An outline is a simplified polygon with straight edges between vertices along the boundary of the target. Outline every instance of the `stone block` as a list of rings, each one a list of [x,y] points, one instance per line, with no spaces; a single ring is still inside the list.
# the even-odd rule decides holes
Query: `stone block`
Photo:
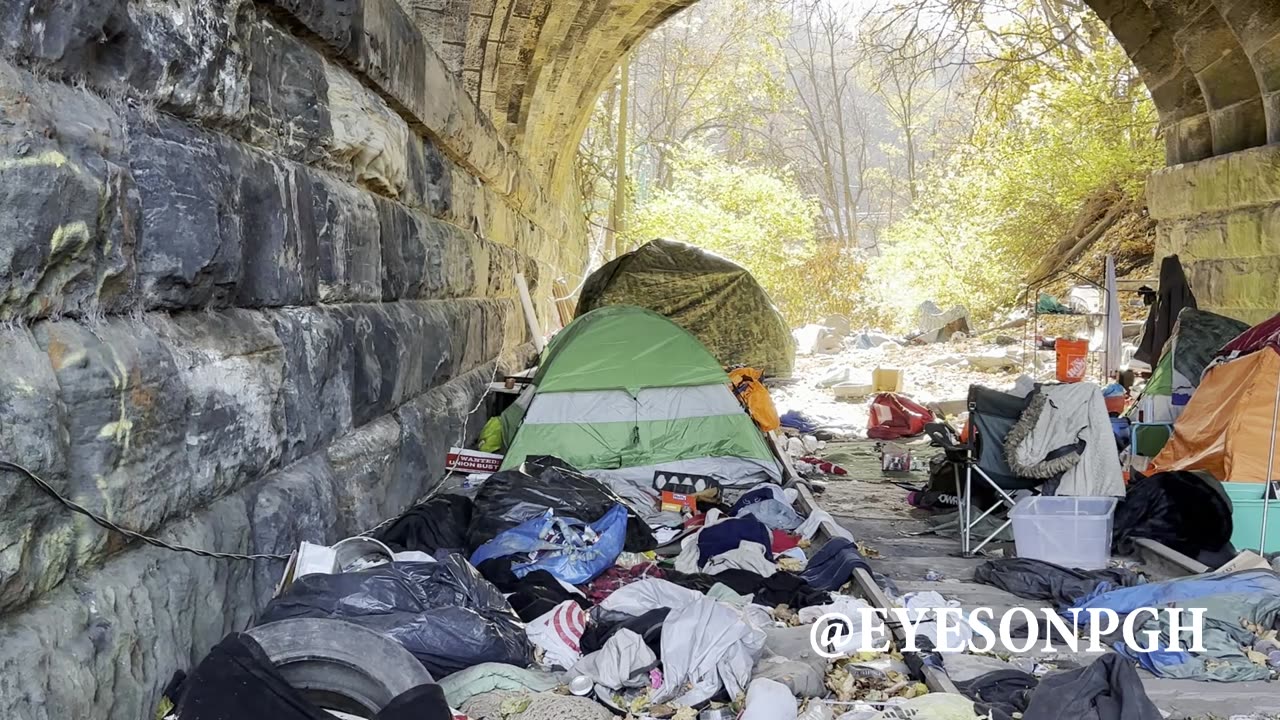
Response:
[[[380,194],[394,198],[401,196],[409,180],[410,131],[404,120],[390,109],[382,99],[370,91],[347,72],[331,64],[324,64],[328,90],[326,101],[332,124],[332,136],[329,140],[328,164],[354,183],[367,187]]]
[[[129,309],[134,300],[134,253],[139,221],[138,196],[125,161],[125,123],[110,105],[90,92],[38,79],[0,60],[0,205],[5,209],[0,215],[0,321],[66,315],[86,316]]]
[[[454,334],[457,315],[469,312],[474,303],[470,301],[401,301],[388,306],[388,315],[402,344],[400,369],[394,407],[453,377],[464,357],[454,349]]]
[[[319,294],[318,247],[313,217],[311,173],[302,166],[278,161],[254,151],[243,151],[235,155],[233,171],[239,179],[238,205],[242,214],[243,254],[243,273],[235,300],[237,306],[252,307],[311,304],[317,300]]]
[[[1261,89],[1265,92],[1273,92],[1280,91],[1280,28],[1277,34],[1271,37],[1254,50],[1252,54],[1253,68],[1256,72]],[[1276,11],[1277,24],[1280,24],[1280,11]]]
[[[0,43],[9,54],[25,64],[38,65],[65,79],[80,79],[108,94],[129,94],[179,115],[199,118],[221,124],[232,124],[242,119],[248,109],[248,60],[245,50],[243,22],[253,14],[247,0],[172,0],[164,3],[123,0],[68,0],[60,3],[41,0],[10,0],[0,17]]]
[[[490,260],[490,255],[498,246],[482,241],[475,234],[441,222],[440,227],[444,279],[441,295],[445,297],[484,297],[486,294]]]
[[[1231,166],[1227,177],[1232,207],[1245,207],[1280,204],[1280,147],[1268,146],[1249,150],[1233,154],[1224,159]],[[1218,206],[1202,208],[1204,212],[1211,212],[1222,208]]]
[[[1227,309],[1235,310],[1244,309],[1250,310],[1280,307],[1280,257],[1270,257],[1239,259],[1202,259],[1189,263],[1187,268],[1188,278],[1203,308],[1217,312]]]
[[[1280,91],[1276,91],[1265,95],[1263,99],[1268,123],[1268,142],[1271,144],[1280,144]]]
[[[46,354],[40,349],[30,331],[24,328],[11,328],[0,332],[0,357],[4,358],[5,372],[0,374],[0,457],[22,464],[60,491],[66,491],[67,441],[63,409],[58,397],[58,385]],[[46,574],[40,570],[51,565],[65,566],[65,555],[60,543],[47,532],[66,518],[55,514],[54,503],[21,474],[0,470],[0,608],[14,606],[49,589],[61,575],[60,570]]]
[[[250,502],[250,543],[255,553],[287,555],[296,550],[300,541],[328,544],[340,539],[335,531],[335,491],[338,481],[321,453],[300,460],[268,476],[251,490],[256,490]],[[260,611],[270,595],[266,590],[277,584],[286,564],[282,561],[260,561],[253,564],[255,594],[243,600],[253,600],[254,611]]]
[[[64,480],[57,484],[68,497],[125,526],[148,532],[175,516],[216,499],[254,479],[278,461],[281,443],[281,355],[277,339],[266,320],[244,310],[174,316],[152,315],[144,321],[113,320],[92,330],[68,321],[38,325],[34,334],[57,385],[56,417],[66,452]],[[2,607],[8,607],[56,584],[69,572],[123,549],[124,538],[109,534],[86,519],[60,510],[48,513],[35,525],[4,525],[0,546],[9,547],[24,533],[30,538],[17,578],[7,583]],[[22,484],[7,504],[20,509],[29,506],[38,489]],[[43,444],[37,423],[32,422],[32,440]],[[40,382],[34,366],[30,382]],[[25,406],[17,403],[15,415]]]
[[[401,426],[393,415],[384,415],[338,438],[324,452],[335,476],[340,479],[335,492],[335,525],[338,536],[347,537],[366,531],[402,509],[400,493],[387,493],[396,481],[402,436]]]
[[[428,219],[393,201],[378,199],[375,204],[378,212],[380,232],[383,274],[382,281],[382,300],[389,301],[404,298],[431,297],[443,287],[443,256],[438,226]]]
[[[408,182],[401,199],[406,205],[419,209],[436,218],[446,218],[450,212],[452,201],[452,187],[455,164],[444,155],[433,141],[424,138],[411,131],[408,136]]]
[[[1223,108],[1211,110],[1209,114],[1213,137],[1214,154],[1220,156],[1260,146],[1266,144],[1266,123],[1260,98],[1256,94],[1251,98]]]
[[[0,701],[0,716],[10,720],[46,720],[50,718],[93,718],[116,719],[152,717],[159,695],[177,668],[189,668],[227,633],[248,627],[252,618],[252,564],[205,558],[144,546],[112,559],[59,588],[44,599],[0,620],[0,677],[4,677]],[[247,511],[242,498],[223,500],[159,533],[162,540],[235,553],[249,550]]]
[[[286,464],[320,449],[352,428],[352,351],[347,327],[329,311],[318,307],[282,309],[268,313],[283,350],[283,410],[284,426],[282,458]]]
[[[1212,157],[1213,153],[1212,132],[1207,114],[1199,114],[1165,125],[1162,129],[1165,136],[1165,146],[1166,162],[1170,165],[1200,161]]]
[[[319,53],[284,30],[268,22],[254,24],[248,48],[251,58],[249,79],[250,107],[246,124],[246,139],[254,145],[303,163],[314,164],[325,158],[325,149],[333,135],[329,106],[329,86],[324,59]]]
[[[389,315],[390,303],[339,306],[334,312],[343,321],[345,331],[351,339],[353,352],[352,409],[353,424],[357,427],[391,411],[402,397],[400,383],[403,344],[398,334],[398,328]]]
[[[378,211],[371,195],[325,175],[313,172],[311,180],[312,224],[316,232],[318,300],[325,303],[378,301],[382,294],[382,254]]]
[[[358,25],[360,0],[264,0],[292,17],[309,31],[328,44],[336,48],[353,48]]]
[[[465,446],[477,436],[488,416],[486,411],[468,415],[485,390],[485,386],[495,374],[494,363],[487,363],[401,406],[395,415],[402,429],[402,440],[397,461],[396,500],[403,509],[435,487],[444,475],[447,450],[453,446]]]
[[[161,118],[158,124],[148,123],[136,114],[131,117],[128,149],[130,169],[139,191],[144,220],[137,244],[137,267],[140,297],[147,307],[174,308],[229,304],[236,294],[241,279],[243,234],[241,206],[238,184],[232,165],[239,154],[226,139],[196,131],[181,123]]]

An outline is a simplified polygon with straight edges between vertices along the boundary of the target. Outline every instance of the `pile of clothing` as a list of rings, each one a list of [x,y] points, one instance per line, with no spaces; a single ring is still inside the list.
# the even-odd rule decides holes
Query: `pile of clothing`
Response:
[[[839,593],[858,573],[871,571],[852,538],[825,511],[797,512],[797,491],[768,483],[700,501],[696,510],[677,517],[629,497],[551,457],[492,475],[474,494],[443,494],[413,508],[375,535],[393,559],[360,567],[290,576],[259,615],[259,628],[299,620],[349,624],[393,641],[432,687],[377,709],[376,718],[408,717],[525,720],[544,717],[607,718],[619,713],[666,715],[745,701],[748,711],[764,717],[795,720],[805,699],[825,697],[828,659],[812,651],[808,626],[825,613],[862,603]],[[283,720],[320,718],[331,697],[310,686],[295,688],[254,645],[252,636],[233,634],[166,695],[182,720],[222,720],[227,703],[209,699],[224,695],[227,681],[240,684],[233,705],[253,704],[258,692],[302,710],[278,713]],[[823,528],[832,539],[815,548],[809,545]]]

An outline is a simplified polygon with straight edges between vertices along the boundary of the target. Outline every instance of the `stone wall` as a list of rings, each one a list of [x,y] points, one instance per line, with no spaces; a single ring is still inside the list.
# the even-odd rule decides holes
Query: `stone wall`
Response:
[[[524,272],[543,308],[557,276],[576,284],[586,235],[505,144],[396,0],[9,0],[0,9],[0,457],[26,465],[70,498],[129,527],[172,541],[228,553],[288,553],[300,540],[331,541],[362,531],[411,504],[440,481],[446,447],[476,433],[485,413],[467,417],[495,372],[527,362],[531,347],[514,288],[513,274]],[[282,563],[208,559],[130,543],[57,506],[20,476],[0,472],[0,718],[147,718],[173,670],[191,667],[225,633],[245,627],[276,584]]]
[[[1163,169],[1152,175],[1148,185],[1150,214],[1158,221],[1157,258],[1177,253],[1182,262],[1201,308],[1217,312],[1254,324],[1280,312],[1280,146],[1273,145]]]

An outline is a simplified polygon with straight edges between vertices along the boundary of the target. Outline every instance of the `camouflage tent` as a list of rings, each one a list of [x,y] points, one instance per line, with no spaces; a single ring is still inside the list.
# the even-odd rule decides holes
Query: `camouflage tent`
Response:
[[[769,376],[790,377],[794,366],[795,345],[788,326],[762,287],[744,268],[724,258],[687,244],[665,240],[655,240],[609,262],[590,276],[583,287],[576,313],[578,317],[605,305],[633,305],[649,309],[668,318],[694,335],[726,366],[745,365],[761,369]]]

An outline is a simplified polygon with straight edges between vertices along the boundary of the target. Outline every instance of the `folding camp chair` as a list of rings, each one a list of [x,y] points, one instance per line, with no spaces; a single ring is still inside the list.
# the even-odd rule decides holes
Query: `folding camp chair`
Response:
[[[970,557],[1001,533],[1012,521],[1007,519],[991,532],[980,536],[977,545],[973,545],[975,527],[989,516],[1003,508],[1011,508],[1017,503],[1012,492],[1036,488],[1044,480],[1018,477],[1009,467],[1003,446],[1005,437],[1021,415],[1027,403],[1027,399],[972,384],[968,394],[969,432],[963,441],[954,428],[944,422],[927,424],[926,432],[934,443],[942,449],[947,460],[952,463],[955,479],[962,555]],[[995,498],[975,519],[974,514],[975,505],[985,505],[987,500],[977,501],[978,489],[974,485],[975,475],[983,488],[991,490],[994,494],[982,493],[987,499]]]

